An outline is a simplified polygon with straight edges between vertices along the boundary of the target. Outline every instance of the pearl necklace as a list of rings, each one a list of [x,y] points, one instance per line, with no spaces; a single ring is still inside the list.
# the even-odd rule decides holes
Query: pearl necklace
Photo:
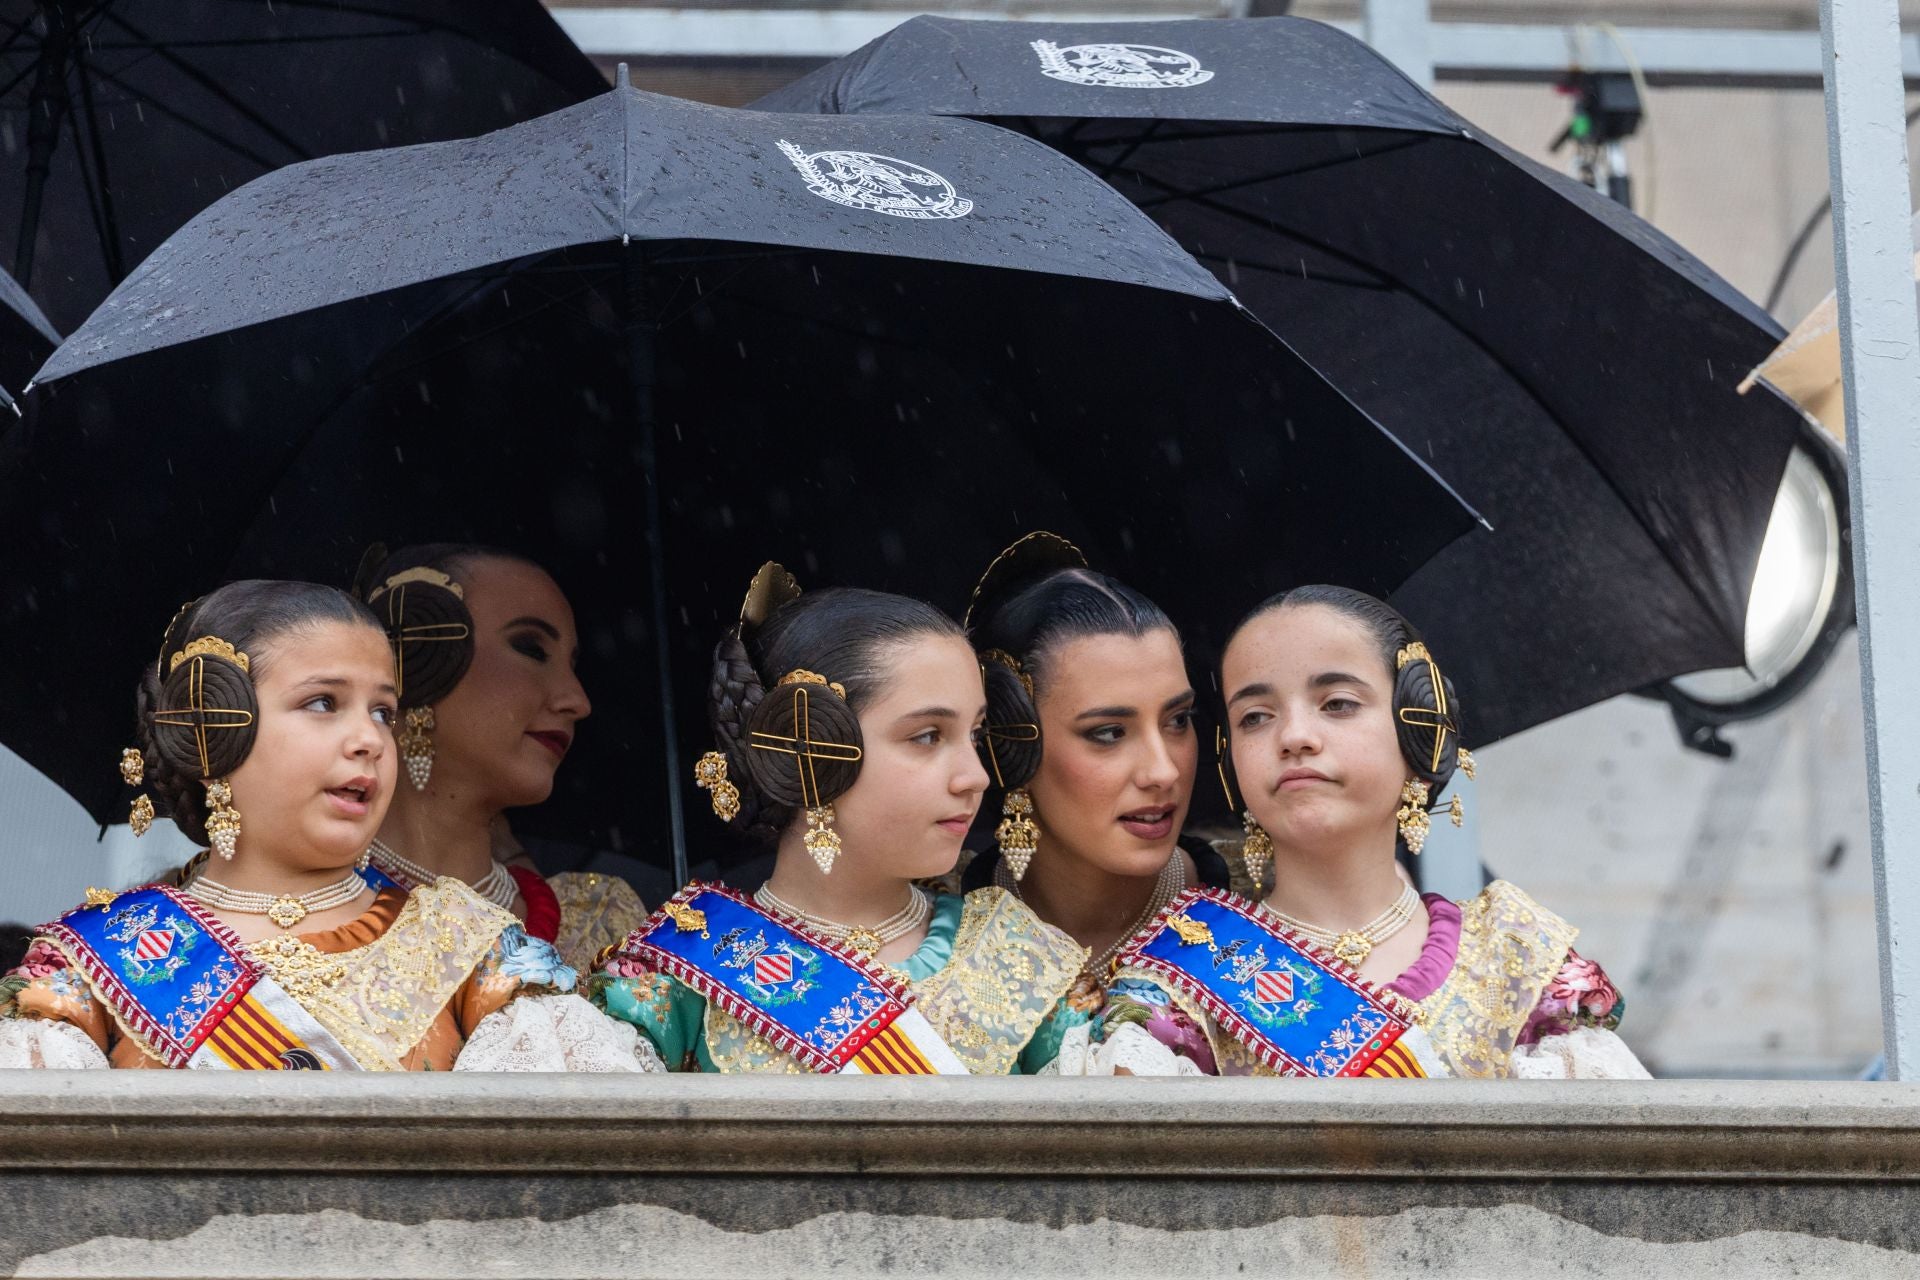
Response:
[[[369,849],[370,859],[377,867],[397,880],[404,878],[413,882],[408,888],[430,884],[439,878],[438,874],[407,858],[376,838]],[[516,882],[503,864],[495,862],[484,878],[470,886],[479,895],[503,909],[510,909],[518,891]]]
[[[1186,860],[1177,846],[1157,877],[1154,889],[1143,911],[1122,934],[1097,957],[1090,959],[1080,973],[1104,986],[1115,958],[1126,945],[1180,893],[1187,888]],[[1013,877],[1004,857],[995,864],[994,883],[1025,903],[1019,881]]]
[[[311,913],[327,910],[352,901],[369,888],[368,884],[358,871],[350,870],[344,879],[324,888],[300,895],[276,894],[234,889],[224,884],[201,877],[192,881],[184,890],[188,895],[214,909],[254,915],[264,915],[280,929],[289,929]]]
[[[1402,891],[1390,906],[1373,920],[1358,929],[1339,932],[1315,925],[1285,913],[1265,902],[1259,905],[1280,922],[1351,966],[1357,967],[1364,962],[1374,948],[1395,935],[1409,923],[1420,904],[1420,894],[1410,885],[1403,885]]]
[[[804,911],[781,899],[764,884],[754,893],[754,901],[772,912],[798,922],[826,940],[845,945],[864,955],[871,956],[892,942],[911,933],[926,923],[932,915],[932,896],[917,885],[909,884],[909,900],[906,906],[889,918],[874,926],[850,926],[831,921]]]

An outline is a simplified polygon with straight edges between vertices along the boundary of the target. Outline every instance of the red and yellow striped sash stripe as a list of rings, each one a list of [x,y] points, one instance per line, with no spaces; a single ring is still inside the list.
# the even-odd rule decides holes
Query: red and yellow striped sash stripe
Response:
[[[205,1044],[234,1069],[281,1070],[283,1066],[281,1055],[288,1050],[301,1047],[301,1041],[250,994],[233,1007],[209,1035]]]
[[[1411,1050],[1402,1041],[1396,1040],[1373,1061],[1362,1073],[1362,1077],[1385,1078],[1426,1078],[1426,1073]]]
[[[870,1074],[929,1075],[939,1073],[912,1042],[896,1025],[889,1025],[870,1040],[854,1059],[864,1071]]]

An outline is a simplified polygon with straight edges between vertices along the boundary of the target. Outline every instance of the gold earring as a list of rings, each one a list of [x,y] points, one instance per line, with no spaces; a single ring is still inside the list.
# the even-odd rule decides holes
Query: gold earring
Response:
[[[695,762],[694,775],[696,788],[710,791],[711,806],[714,815],[723,821],[730,821],[740,812],[740,794],[737,787],[728,780],[728,759],[720,751],[708,751]]]
[[[429,705],[408,709],[404,714],[403,728],[397,740],[409,780],[416,791],[424,791],[430,779],[434,761],[434,746],[431,735],[436,725],[433,708]]]
[[[241,829],[241,814],[231,806],[232,794],[229,782],[225,778],[210,783],[206,791],[209,815],[205,825],[212,849],[228,861],[234,858]]]
[[[155,816],[154,806],[149,796],[143,793],[132,802],[129,817],[129,825],[136,838],[143,836],[151,829]]]
[[[120,776],[127,785],[139,786],[144,780],[144,755],[138,748],[130,747],[122,750],[119,766]]]
[[[1459,828],[1463,826],[1464,818],[1464,808],[1462,798],[1457,794],[1452,797],[1449,807],[1450,821],[1454,827]]]
[[[1241,846],[1242,859],[1256,892],[1263,892],[1266,873],[1273,861],[1274,847],[1270,836],[1248,810],[1243,813],[1244,838]]]
[[[819,866],[823,874],[830,874],[834,861],[842,850],[842,839],[832,826],[835,815],[833,805],[830,803],[806,809],[807,829],[803,838],[803,844]]]
[[[1458,766],[1470,781],[1477,780],[1476,763],[1470,750],[1460,746],[1457,750],[1457,758]]]
[[[1023,878],[1036,852],[1041,833],[1034,816],[1034,806],[1029,792],[1024,787],[1008,790],[1003,802],[1003,817],[995,831],[995,840],[1016,882]]]
[[[1403,785],[1400,807],[1395,815],[1399,831],[1412,855],[1419,855],[1430,830],[1431,821],[1426,808],[1430,794],[1430,785],[1419,778],[1411,778]]]

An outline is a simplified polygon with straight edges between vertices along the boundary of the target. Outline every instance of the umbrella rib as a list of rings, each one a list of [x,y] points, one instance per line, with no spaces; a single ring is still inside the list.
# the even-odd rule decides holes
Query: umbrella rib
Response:
[[[82,145],[77,112],[73,121],[76,149],[81,153],[82,173],[91,176],[91,170],[97,169],[98,187],[98,208],[95,215],[96,230],[113,284],[117,285],[127,274],[112,198],[111,177],[100,133],[92,80],[87,74],[85,60],[76,60],[83,109],[87,118],[87,145]],[[90,204],[94,194],[94,182],[88,181]],[[92,164],[86,163],[90,151]]]
[[[142,99],[144,107],[173,120],[245,160],[269,171],[281,167],[281,162],[264,156],[240,143],[226,137],[159,100],[145,95],[114,73],[95,67],[94,74],[108,83]]]
[[[1718,626],[1721,620],[1718,607],[1703,594],[1699,585],[1677,560],[1672,551],[1606,469],[1600,465],[1585,442],[1572,432],[1525,375],[1419,290],[1400,277],[1315,238],[1216,201],[1202,199],[1193,203],[1323,251],[1352,265],[1378,274],[1381,279],[1424,308],[1477,348],[1507,374],[1559,428],[1562,436],[1573,446],[1639,526],[1675,574]],[[1731,638],[1737,646],[1744,647],[1744,627],[1740,636],[1724,633],[1722,639]]]
[[[117,24],[137,39],[148,40],[153,53],[268,136],[281,144],[299,160],[314,158],[311,152],[228,91],[216,79],[177,54],[167,45],[153,40],[119,14],[108,14],[106,19]]]
[[[1182,200],[1211,197],[1270,182],[1276,182],[1318,172],[1420,146],[1433,141],[1433,135],[1417,135],[1374,150],[1322,160],[1298,168],[1239,179],[1210,187],[1182,191],[1135,202],[1138,207],[1147,209]],[[1146,176],[1136,169],[1127,169],[1129,175]]]

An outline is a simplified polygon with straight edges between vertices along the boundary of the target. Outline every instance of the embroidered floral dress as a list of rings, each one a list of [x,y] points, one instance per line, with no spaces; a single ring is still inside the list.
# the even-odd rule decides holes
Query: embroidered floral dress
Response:
[[[1037,1072],[1052,1061],[1068,1028],[1085,1023],[1089,1014],[1070,1008],[1064,1000],[1087,954],[1065,934],[1044,924],[1022,903],[995,887],[965,895],[937,894],[926,940],[904,962],[887,967],[909,983],[918,1010],[972,1074],[1001,1075]],[[587,983],[590,998],[612,1016],[635,1026],[673,1069],[682,1071],[804,1073],[808,1069],[677,979],[628,958],[615,957]]]
[[[1473,900],[1460,905],[1434,894],[1423,895],[1431,924],[1421,955],[1387,989],[1416,1004],[1416,1018],[1450,1074],[1462,1077],[1581,1078],[1646,1078],[1647,1073],[1616,1032],[1626,1004],[1600,967],[1571,949],[1578,930],[1506,881],[1496,881]],[[1078,1074],[1106,1074],[1121,1066],[1135,1074],[1270,1074],[1201,1010],[1152,975],[1123,969],[1085,1041],[1072,1043],[1060,1069]]]
[[[335,929],[239,944],[270,978],[366,1070],[658,1070],[657,1058],[626,1029],[612,1024],[573,993],[577,977],[549,944],[529,937],[518,921],[451,878],[409,893],[384,889],[360,917]],[[77,960],[52,937],[40,937],[21,966],[0,982],[0,1067],[163,1067],[167,1063],[117,1013]]]

